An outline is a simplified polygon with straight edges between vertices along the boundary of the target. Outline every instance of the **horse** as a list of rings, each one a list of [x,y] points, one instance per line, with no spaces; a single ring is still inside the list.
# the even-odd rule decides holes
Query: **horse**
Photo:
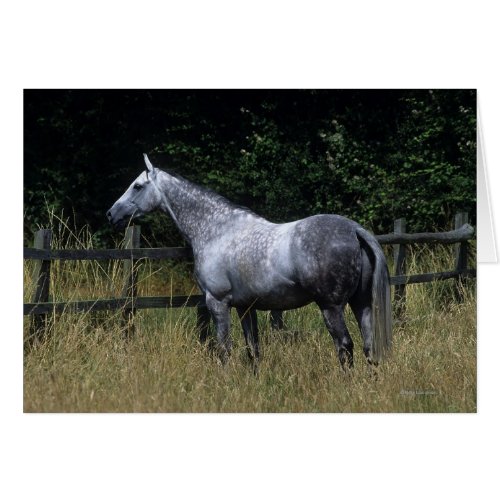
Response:
[[[327,329],[333,340],[341,367],[345,370],[353,365],[353,342],[345,323],[344,313],[347,303],[351,307],[361,332],[364,354],[369,365],[376,365],[390,352],[392,336],[392,315],[388,269],[384,254],[376,238],[356,222],[340,215],[321,214],[286,223],[272,223],[245,207],[233,203],[214,191],[196,184],[177,174],[155,168],[144,153],[145,169],[106,213],[109,221],[116,229],[123,229],[132,220],[157,209],[169,214],[193,252],[195,276],[215,325],[218,353],[225,362],[231,353],[230,308],[235,306],[240,319],[250,360],[257,364],[260,357],[256,310],[290,310],[315,302],[321,311]]]

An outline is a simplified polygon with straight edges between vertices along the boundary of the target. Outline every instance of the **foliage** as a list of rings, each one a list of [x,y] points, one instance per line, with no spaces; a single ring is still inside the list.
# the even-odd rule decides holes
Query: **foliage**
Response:
[[[110,90],[27,90],[25,96],[25,239],[30,242],[34,228],[47,223],[47,209],[73,214],[80,225],[89,224],[98,243],[107,244],[115,237],[105,218],[105,212],[143,168],[142,153],[147,152],[158,166],[176,171],[275,221],[283,221],[323,212],[339,213],[353,218],[378,233],[391,231],[393,218],[406,217],[410,231],[440,229],[448,226],[454,211],[475,211],[476,92],[471,90],[358,90],[219,90],[122,91]],[[180,236],[168,218],[149,217],[142,234],[154,245],[181,244]]]

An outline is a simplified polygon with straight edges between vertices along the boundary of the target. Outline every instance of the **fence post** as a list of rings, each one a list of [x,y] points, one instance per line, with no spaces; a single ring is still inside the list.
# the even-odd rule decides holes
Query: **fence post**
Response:
[[[468,241],[464,241],[455,244],[455,270],[461,273],[456,277],[457,301],[463,301],[463,290],[462,286],[464,282],[465,278],[462,273],[467,270],[468,250]],[[454,220],[455,229],[458,229],[468,222],[468,213],[464,212],[460,212],[455,215],[455,222]]]
[[[394,275],[396,276],[405,275],[406,271],[406,244],[393,244],[394,268]],[[395,285],[394,297],[395,307],[395,314],[400,315],[404,310],[406,295],[406,284],[401,284],[399,285]],[[401,218],[394,221],[394,234],[406,233],[406,222],[405,218]]]
[[[137,296],[137,277],[138,271],[135,259],[131,257],[131,259],[124,260],[124,279],[122,297],[129,299],[126,304],[123,311],[123,324],[126,329],[126,337],[132,336],[135,331],[135,328],[133,322],[133,317],[136,311],[135,306],[135,300]],[[128,249],[140,248],[140,226],[134,226],[136,225],[127,227],[125,235],[125,248]]]
[[[33,272],[33,280],[35,287],[32,299],[32,303],[45,302],[49,302],[50,273],[51,260],[36,260]],[[30,335],[30,342],[41,339],[46,330],[47,324],[47,314],[38,314],[33,317]],[[34,249],[50,250],[52,238],[52,231],[47,229],[40,229],[35,233],[34,242]]]

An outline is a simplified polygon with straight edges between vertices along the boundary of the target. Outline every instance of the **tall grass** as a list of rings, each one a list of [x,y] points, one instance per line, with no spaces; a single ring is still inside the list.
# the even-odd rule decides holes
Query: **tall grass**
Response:
[[[277,332],[270,329],[268,313],[259,313],[263,358],[256,376],[249,365],[236,315],[232,316],[234,348],[230,361],[223,367],[207,346],[198,343],[195,309],[140,310],[135,318],[136,334],[129,340],[124,339],[121,312],[52,315],[45,341],[26,351],[24,362],[24,411],[30,412],[476,412],[476,315],[475,280],[469,280],[463,287],[463,302],[456,301],[455,281],[408,285],[405,314],[395,322],[393,354],[373,373],[364,362],[359,332],[351,312],[347,313],[347,323],[355,344],[355,367],[347,374],[341,370],[330,338],[326,331],[318,308],[313,305],[285,313],[285,330]],[[74,300],[84,298],[106,298],[119,294],[123,282],[120,262],[54,262],[51,280],[52,300]],[[144,262],[140,269],[139,294],[197,293],[184,265]],[[454,268],[451,248],[415,247],[409,253],[408,273],[413,274]],[[92,236],[86,229],[77,233],[69,229],[67,221],[54,219],[55,247],[92,248]],[[28,261],[25,266],[25,299],[29,300],[33,285]],[[30,325],[25,319],[25,337]]]

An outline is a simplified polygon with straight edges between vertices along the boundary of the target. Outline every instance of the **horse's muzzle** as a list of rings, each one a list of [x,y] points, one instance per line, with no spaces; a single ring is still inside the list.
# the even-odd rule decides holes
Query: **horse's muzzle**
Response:
[[[117,229],[123,229],[127,224],[127,219],[123,218],[118,219],[114,217],[110,209],[106,214],[108,220],[113,227]]]

